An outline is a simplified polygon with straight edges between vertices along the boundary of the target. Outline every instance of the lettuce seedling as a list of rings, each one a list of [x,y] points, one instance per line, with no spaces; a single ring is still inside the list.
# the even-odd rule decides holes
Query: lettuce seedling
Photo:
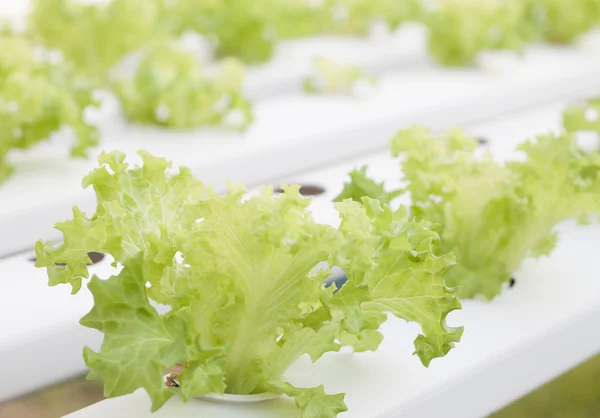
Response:
[[[234,56],[248,63],[259,63],[267,61],[272,55],[276,43],[279,37],[271,21],[271,17],[280,0],[258,0],[254,1],[240,0],[212,0],[208,1],[186,0],[173,0],[166,3],[165,18],[168,22],[170,31],[177,34],[181,34],[187,31],[192,31],[207,36],[214,41],[217,54],[222,57]]]
[[[307,354],[315,361],[324,354],[348,346],[359,352],[376,349],[384,336],[377,330],[390,314],[419,324],[423,332],[415,340],[415,352],[426,367],[433,358],[444,356],[461,337],[462,329],[446,326],[446,315],[461,306],[444,279],[455,258],[442,252],[439,237],[425,220],[408,220],[405,209],[393,210],[376,200],[365,198],[363,204],[347,200],[336,205],[342,221],[338,228],[315,222],[308,209],[311,200],[300,195],[298,186],[283,186],[283,194],[273,195],[272,188],[262,188],[259,194],[246,198],[244,186],[234,185],[222,196],[196,179],[186,167],[175,173],[166,161],[142,152],[143,166],[129,167],[122,153],[115,152],[99,155],[101,167],[91,172],[82,183],[95,189],[98,204],[95,214],[88,218],[75,206],[72,219],[55,225],[65,236],[62,245],[39,241],[36,246],[37,267],[47,267],[50,285],[70,284],[76,294],[88,276],[89,251],[108,253],[120,271],[106,280],[93,276],[87,286],[95,301],[92,310],[80,320],[82,325],[104,332],[104,340],[98,353],[86,347],[83,355],[93,377],[103,378],[105,396],[116,397],[144,388],[150,396],[155,411],[176,393],[185,400],[210,393],[252,394],[268,392],[293,396],[304,417],[334,417],[345,409],[343,394],[325,395],[323,387],[299,388],[284,380],[284,372],[301,356]],[[323,283],[330,270],[317,266],[323,262],[342,267],[350,280],[337,292]],[[183,367],[175,385],[165,385],[164,370],[179,363]],[[159,314],[153,302],[168,306],[169,311]]]
[[[462,66],[472,64],[479,53],[488,50],[510,50],[521,51],[526,44],[535,34],[534,28],[525,18],[525,4],[519,0],[500,1],[460,0],[441,0],[436,9],[426,14],[424,19],[429,31],[428,40],[429,49],[434,59],[445,66]]]
[[[98,144],[99,138],[97,129],[85,121],[84,114],[85,107],[98,105],[92,97],[92,91],[90,83],[75,72],[69,64],[58,59],[54,59],[50,53],[34,46],[26,39],[18,35],[10,35],[8,30],[5,35],[0,35],[0,183],[6,180],[14,169],[6,160],[10,151],[16,149],[27,149],[48,138],[53,133],[65,126],[72,128],[75,134],[77,142],[71,149],[71,154],[76,157],[85,157],[87,148]]]
[[[252,121],[251,103],[242,95],[241,90],[245,70],[241,63],[233,59],[223,61],[215,75],[210,76],[206,74],[194,54],[169,43],[161,42],[146,49],[140,62],[132,78],[118,81],[113,84],[114,90],[121,102],[124,112],[129,119],[136,122],[156,124],[176,128],[188,128],[206,125],[221,125],[241,129],[247,127]]]
[[[370,89],[376,82],[375,78],[365,75],[362,69],[356,65],[336,62],[323,57],[318,57],[313,61],[314,73],[306,78],[303,83],[303,88],[305,92],[315,94],[351,94],[360,93],[361,88]]]
[[[391,141],[392,155],[402,157],[403,181],[407,184],[403,191],[410,194],[412,201],[410,212],[417,220],[426,219],[440,226],[437,230],[442,238],[442,252],[454,251],[458,265],[449,272],[448,283],[452,286],[458,286],[458,297],[469,298],[481,295],[491,300],[501,292],[502,284],[509,281],[512,274],[526,257],[537,257],[549,254],[556,244],[557,236],[555,226],[563,220],[575,218],[585,222],[586,216],[600,213],[600,155],[583,153],[573,136],[567,133],[541,135],[518,146],[525,156],[524,161],[513,161],[502,164],[495,161],[490,153],[486,153],[480,158],[475,155],[477,141],[457,129],[437,137],[421,126],[414,126],[397,134]],[[367,179],[363,171],[354,173],[353,181],[345,186],[342,196],[357,198],[365,192],[374,191],[376,196],[393,198],[397,192],[386,193],[383,186]]]
[[[563,0],[526,0],[529,15],[532,20],[539,28],[539,32],[542,39],[552,42],[560,44],[572,43],[581,35],[587,32],[594,27],[600,24],[600,0],[571,0],[567,2]]]
[[[108,71],[125,55],[140,48],[149,40],[165,34],[167,29],[161,23],[162,9],[160,0],[113,0],[96,4],[85,4],[76,0],[33,0],[29,20],[29,29],[39,42],[50,48],[59,49],[64,53],[65,57],[75,64],[77,68],[99,83],[105,83]]]

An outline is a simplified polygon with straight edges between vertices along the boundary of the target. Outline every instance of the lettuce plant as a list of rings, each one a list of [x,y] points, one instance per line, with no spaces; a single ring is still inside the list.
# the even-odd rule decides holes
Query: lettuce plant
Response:
[[[585,102],[568,106],[563,113],[563,126],[565,130],[569,132],[590,131],[600,134],[600,99],[596,98],[597,99],[591,99]]]
[[[361,84],[367,86],[375,84],[375,79],[365,75],[360,67],[350,64],[344,64],[333,61],[323,57],[315,58],[313,65],[314,69],[314,74],[304,79],[303,88],[305,92],[319,94],[352,94],[361,89]]]
[[[204,71],[194,54],[178,48],[170,43],[162,43],[147,48],[132,78],[118,81],[114,85],[114,90],[121,102],[123,110],[129,119],[136,122],[156,124],[176,128],[188,128],[206,125],[222,125],[242,129],[249,125],[253,119],[250,102],[242,96],[241,89],[245,72],[244,68],[238,61],[231,59],[222,62],[216,74],[211,76]]]
[[[428,13],[425,18],[429,33],[428,42],[429,49],[434,59],[446,66],[461,66],[471,64],[480,52],[487,50],[497,50],[506,49],[520,51],[532,37],[534,33],[534,28],[525,18],[525,4],[519,0],[502,1],[498,0],[489,1],[471,0],[440,0],[436,9]]]
[[[326,12],[329,18],[329,22],[325,28],[325,31],[339,34],[362,35],[367,33],[375,21],[383,21],[392,29],[396,28],[401,24],[407,21],[416,20],[420,18],[422,14],[422,6],[420,0],[406,0],[402,1],[390,0],[325,0],[322,7]]]
[[[68,63],[55,59],[48,52],[34,46],[27,40],[19,35],[0,35],[0,183],[6,180],[13,170],[12,166],[5,160],[12,149],[27,149],[46,139],[53,133],[68,125],[74,131],[77,141],[70,151],[73,156],[84,157],[87,148],[98,144],[98,130],[86,122],[84,116],[85,107],[97,105],[92,96],[91,85],[76,73]]]
[[[342,221],[338,228],[315,222],[308,208],[311,200],[300,195],[298,186],[283,186],[284,193],[274,196],[271,188],[262,188],[259,194],[246,198],[244,186],[234,185],[222,196],[196,179],[186,167],[174,172],[165,160],[140,152],[144,165],[129,167],[120,152],[99,155],[100,166],[84,178],[84,186],[93,186],[97,197],[97,212],[88,218],[75,206],[72,219],[55,225],[64,234],[63,244],[36,243],[37,267],[47,267],[50,285],[69,284],[76,294],[88,276],[89,250],[110,254],[120,271],[106,280],[93,276],[87,285],[95,300],[92,310],[80,320],[82,325],[104,332],[104,340],[98,353],[86,347],[83,354],[92,376],[103,379],[106,397],[121,396],[143,387],[151,398],[154,411],[176,393],[185,400],[210,393],[254,394],[268,392],[293,396],[304,417],[333,417],[346,409],[342,394],[326,395],[323,387],[299,388],[284,380],[284,373],[298,357],[307,354],[315,361],[324,354],[348,346],[359,352],[376,349],[383,337],[378,330],[389,314],[420,324],[422,332],[415,340],[415,352],[426,367],[433,358],[444,356],[460,338],[463,329],[446,326],[446,314],[461,307],[454,293],[443,281],[454,262],[452,254],[442,252],[440,240],[427,221],[409,220],[404,209],[394,210],[376,200],[365,198],[363,204],[349,200],[336,204]],[[324,262],[342,267],[350,278],[338,292],[324,286],[324,279],[331,273],[318,265]],[[176,364],[183,365],[175,385],[164,385],[163,370]],[[167,313],[158,313],[153,302],[168,306]]]
[[[568,1],[560,0],[525,0],[528,5],[529,15],[539,27],[540,36],[545,40],[559,44],[572,43],[581,35],[600,24],[600,0],[572,0]]]
[[[245,0],[211,0],[207,1],[187,0],[174,0],[167,2],[165,16],[168,22],[171,32],[180,34],[186,31],[193,31],[209,37],[214,41],[217,53],[221,57],[233,56],[239,58],[248,63],[258,63],[266,61],[271,57],[278,37],[272,22],[272,16],[279,0],[258,0],[250,2]]]
[[[31,33],[43,44],[50,48],[58,49],[82,71],[99,83],[105,81],[107,72],[126,54],[143,46],[148,40],[161,35],[164,31],[160,22],[162,9],[160,0],[113,0],[96,4],[85,4],[76,0],[33,0],[29,21]]]
[[[411,215],[419,220],[426,219],[439,225],[443,252],[454,251],[458,266],[449,272],[448,283],[452,286],[458,286],[458,297],[470,298],[481,295],[491,300],[501,292],[502,284],[508,281],[525,257],[537,257],[549,254],[557,242],[556,225],[564,220],[574,218],[585,221],[586,216],[600,213],[600,155],[585,153],[578,148],[575,137],[567,133],[540,135],[533,141],[526,141],[517,147],[525,156],[524,160],[499,164],[488,152],[480,158],[475,155],[477,141],[458,130],[453,130],[444,135],[437,137],[421,126],[415,126],[397,133],[391,142],[392,155],[402,157],[403,180],[407,185],[401,190],[412,198]],[[353,181],[345,185],[342,196],[356,197],[373,193],[379,197],[394,196],[397,192],[385,192],[382,185],[368,179],[363,171],[354,173]]]

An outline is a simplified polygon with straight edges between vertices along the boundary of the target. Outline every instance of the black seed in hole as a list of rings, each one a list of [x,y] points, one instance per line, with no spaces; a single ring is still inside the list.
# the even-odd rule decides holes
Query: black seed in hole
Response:
[[[512,288],[516,283],[516,279],[512,277],[510,278],[509,287]]]
[[[88,255],[92,263],[90,264],[95,264],[103,260],[105,256],[105,254],[98,252],[89,252]],[[35,262],[36,262],[37,258],[36,257],[32,257],[28,259],[30,260],[28,261]],[[62,263],[56,263],[57,266],[63,266],[66,264]]]
[[[325,189],[323,187],[316,185],[301,185],[299,191],[302,196],[307,196],[305,197],[312,196],[320,195],[324,193],[325,193]],[[275,188],[273,193],[283,193],[283,190],[280,188]]]
[[[478,137],[477,140],[478,144],[481,145],[487,145],[489,141],[486,138],[482,137]]]

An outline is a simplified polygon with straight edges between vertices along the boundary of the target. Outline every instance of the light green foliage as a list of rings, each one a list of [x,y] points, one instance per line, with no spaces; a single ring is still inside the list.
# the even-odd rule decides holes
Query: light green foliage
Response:
[[[92,97],[91,86],[66,63],[54,63],[44,58],[45,51],[35,47],[22,36],[8,35],[0,35],[0,183],[7,179],[13,169],[6,159],[8,153],[13,149],[27,149],[46,139],[64,126],[71,126],[78,140],[71,150],[73,156],[84,157],[86,149],[98,144],[98,134],[96,128],[86,123],[82,114],[85,108],[96,104]]]
[[[393,0],[325,0],[318,2],[307,0],[255,0],[251,2],[244,0],[212,0],[201,2],[194,0],[176,0],[167,2],[166,13],[170,29],[179,34],[189,29],[211,37],[215,40],[218,53],[222,56],[236,56],[249,63],[264,62],[270,58],[278,40],[321,34],[347,34],[354,35],[367,33],[372,23],[377,20],[384,20],[390,27],[395,28],[403,22],[421,17],[421,6],[418,0],[397,1]]]
[[[222,125],[242,129],[249,125],[253,119],[250,102],[240,94],[245,71],[241,63],[233,59],[223,60],[216,75],[207,75],[194,55],[169,43],[161,43],[147,49],[132,78],[114,83],[114,91],[120,99],[124,112],[130,120],[143,123],[151,123],[176,128],[188,128],[206,125]]]
[[[329,28],[325,31],[340,34],[359,35],[368,33],[371,26],[375,21],[383,21],[392,29],[396,28],[402,23],[421,18],[422,10],[421,2],[417,0],[406,0],[402,1],[392,0],[324,0],[322,8],[330,19]]]
[[[415,339],[415,351],[424,365],[445,354],[462,335],[462,328],[447,327],[445,315],[461,306],[453,292],[443,281],[454,262],[453,255],[443,253],[439,238],[427,222],[407,219],[404,208],[395,212],[378,201],[365,198],[363,204],[349,200],[336,204],[342,220],[338,229],[315,222],[307,208],[311,200],[300,196],[299,186],[283,186],[284,193],[274,196],[271,188],[263,188],[259,194],[243,200],[246,190],[240,185],[231,185],[227,193],[219,195],[193,177],[189,169],[181,168],[174,174],[165,160],[141,153],[142,167],[128,167],[121,152],[100,155],[101,167],[88,174],[83,184],[94,188],[98,202],[96,213],[88,218],[75,207],[72,220],[55,225],[64,235],[63,245],[37,242],[37,267],[48,267],[49,285],[70,284],[77,293],[88,276],[87,251],[108,252],[122,269],[107,281],[93,277],[87,286],[94,297],[94,307],[80,322],[104,333],[104,341],[98,353],[86,348],[84,357],[94,376],[104,379],[106,396],[120,396],[141,387],[149,393],[155,410],[177,392],[185,400],[208,393],[248,394],[266,392],[284,393],[294,397],[303,417],[333,417],[346,409],[342,394],[326,395],[322,387],[297,389],[284,381],[282,375],[298,357],[307,354],[315,361],[326,352],[337,351],[345,344],[357,351],[375,350],[383,338],[378,329],[389,313],[420,325],[423,333]],[[323,284],[330,271],[316,268],[320,261],[343,267],[350,280],[337,292]],[[178,379],[181,387],[167,389],[162,380],[163,369],[182,362],[184,368]],[[158,314],[149,300],[171,307],[168,313]]]
[[[572,43],[581,35],[600,24],[600,0],[525,0],[528,3],[529,15],[533,22],[539,26],[540,37],[545,40],[559,44]]]
[[[163,26],[158,23],[161,16],[161,0],[113,0],[96,4],[85,4],[75,0],[32,0],[32,11],[29,16],[30,30],[40,42],[49,47],[62,50],[66,57],[89,76],[100,83],[105,81],[107,72],[126,54],[139,48],[150,39],[161,35]]]
[[[360,202],[363,196],[367,196],[371,198],[379,200],[383,203],[390,204],[393,199],[403,193],[403,190],[396,190],[389,192],[386,191],[383,183],[378,183],[367,176],[367,166],[363,166],[359,169],[354,169],[349,173],[350,181],[344,184],[343,190],[338,196],[334,198],[334,202],[340,202],[349,199]]]
[[[563,113],[563,127],[567,132],[590,131],[596,132],[600,135],[600,99],[592,99],[580,104],[574,104],[567,107]]]
[[[249,63],[257,63],[266,61],[271,57],[277,37],[269,18],[273,11],[272,6],[273,0],[259,0],[255,1],[239,0],[209,0],[205,1],[189,0],[175,0],[167,2],[166,17],[169,23],[170,30],[179,34],[189,30],[208,36],[214,40],[218,55],[223,56],[235,56]]]
[[[303,88],[307,93],[322,94],[353,94],[358,87],[360,82],[366,85],[371,85],[375,83],[375,79],[364,74],[361,68],[355,65],[338,63],[323,57],[315,59],[313,65],[315,74],[306,78],[303,84]]]
[[[413,202],[412,213],[418,217],[442,223],[441,235],[446,245],[455,252],[459,267],[452,272],[457,276],[450,282],[460,286],[459,295],[470,298],[480,293],[489,299],[500,293],[502,283],[506,282],[525,257],[547,255],[553,248],[557,237],[554,228],[560,221],[598,212],[600,208],[600,180],[598,174],[600,159],[599,155],[588,155],[579,150],[573,137],[569,135],[540,135],[533,141],[527,141],[517,148],[526,154],[525,162],[510,162],[505,165],[495,162],[488,152],[480,160],[473,155],[478,142],[457,130],[437,138],[422,128],[414,128],[400,133],[391,141],[392,154],[405,156],[406,160],[402,167]]]
[[[507,49],[520,51],[534,35],[534,26],[525,20],[526,4],[520,0],[509,0],[505,1],[497,0],[488,1],[474,0],[441,0],[437,9],[426,15],[425,19],[429,32],[428,44],[432,57],[445,66],[462,66],[472,64],[478,54],[485,50],[498,50]]]
[[[508,281],[524,258],[548,255],[554,247],[557,237],[554,227],[561,221],[572,218],[585,220],[585,216],[600,213],[600,155],[586,154],[579,149],[574,137],[568,134],[556,135],[540,135],[533,141],[527,141],[517,148],[527,156],[522,162],[497,163],[488,152],[479,158],[474,154],[478,142],[457,129],[437,137],[421,126],[415,126],[397,133],[391,142],[392,155],[402,157],[403,180],[408,184],[405,190],[412,197],[411,216],[437,223],[442,240],[442,251],[454,251],[458,265],[449,272],[448,284],[458,287],[459,297],[471,298],[481,294],[490,300],[500,293],[502,284]],[[357,185],[355,190],[368,189]]]

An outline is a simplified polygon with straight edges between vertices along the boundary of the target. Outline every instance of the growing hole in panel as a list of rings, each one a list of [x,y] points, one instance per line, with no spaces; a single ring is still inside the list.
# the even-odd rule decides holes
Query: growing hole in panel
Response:
[[[90,258],[91,262],[92,265],[96,264],[103,260],[105,258],[105,254],[104,253],[96,252],[90,252],[89,251],[88,256]],[[36,262],[37,258],[35,256],[30,258],[29,257],[29,261],[34,262]],[[55,264],[59,266],[63,266],[66,264],[60,263]]]
[[[302,185],[301,183],[299,191],[302,196],[307,196],[305,197],[314,196],[324,194],[326,190],[321,186],[309,184],[307,185]],[[283,190],[280,188],[275,188],[273,193],[283,193]]]

